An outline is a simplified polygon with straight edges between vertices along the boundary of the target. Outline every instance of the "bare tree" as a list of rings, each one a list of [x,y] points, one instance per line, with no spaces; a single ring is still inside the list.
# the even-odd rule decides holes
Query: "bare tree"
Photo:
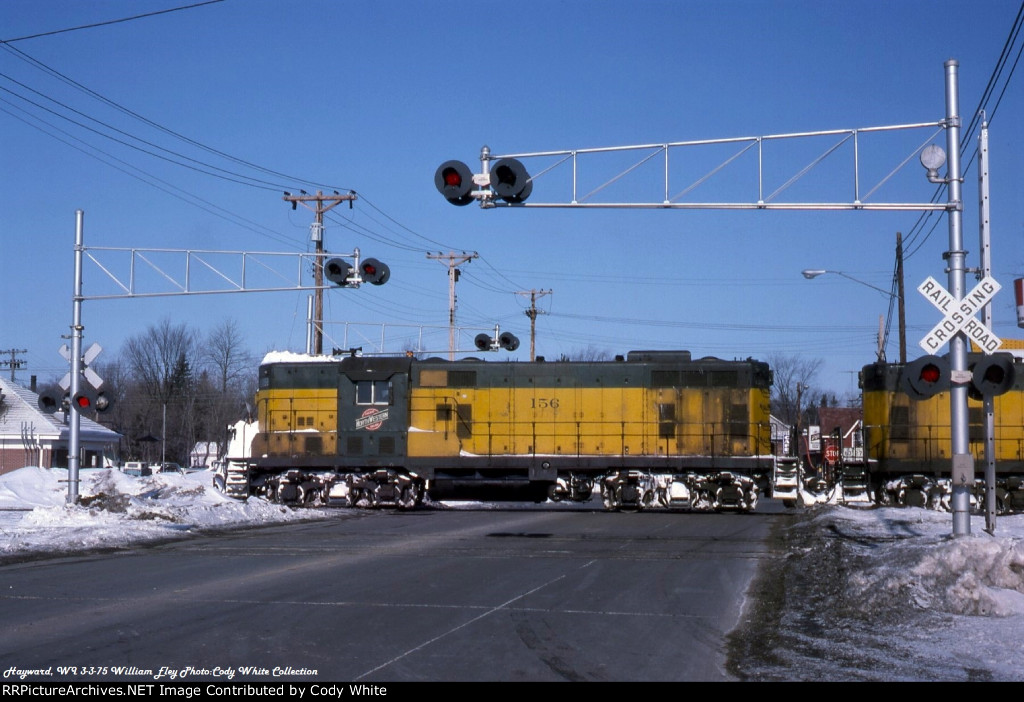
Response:
[[[821,392],[814,389],[815,378],[823,363],[822,359],[810,359],[797,356],[787,356],[779,354],[773,354],[767,359],[774,376],[771,400],[773,414],[781,420],[789,424],[794,424],[799,413],[803,412],[821,398]]]
[[[226,319],[209,332],[200,347],[200,358],[222,393],[227,391],[231,387],[253,372],[253,359],[245,349],[243,337],[237,323],[232,319]]]
[[[246,405],[254,399],[257,374],[257,365],[251,354],[246,350],[243,337],[237,323],[229,318],[216,326],[205,338],[201,346],[200,355],[205,367],[202,379],[205,391],[203,395],[207,400],[205,407],[207,411],[203,428],[203,441],[217,442],[220,454],[226,449],[227,426],[247,414]]]
[[[568,354],[561,354],[559,361],[565,361],[589,362],[606,361],[613,360],[614,354],[606,350],[599,349],[593,345],[589,345],[581,349],[576,349]]]
[[[175,390],[173,381],[176,371],[180,374],[184,365],[194,368],[196,364],[196,348],[195,335],[185,324],[173,324],[169,318],[164,318],[161,322],[148,328],[143,334],[134,336],[128,339],[123,350],[123,358],[132,376],[150,396],[165,404],[172,399],[172,394]]]
[[[125,428],[129,436],[129,454],[155,461],[158,456],[180,463],[186,461],[196,434],[196,385],[197,349],[195,333],[184,324],[176,324],[167,317],[143,333],[127,339],[122,351],[122,361],[132,382],[126,401],[127,421]],[[154,438],[160,442],[158,450]]]

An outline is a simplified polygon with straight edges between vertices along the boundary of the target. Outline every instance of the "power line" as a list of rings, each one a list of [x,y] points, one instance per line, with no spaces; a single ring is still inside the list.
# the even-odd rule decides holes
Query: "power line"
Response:
[[[203,6],[221,2],[224,0],[206,0],[206,1],[178,7],[117,19],[45,32],[4,40],[0,40],[0,43],[7,44],[41,37],[57,35],[58,34],[116,24],[184,10],[192,9]]]

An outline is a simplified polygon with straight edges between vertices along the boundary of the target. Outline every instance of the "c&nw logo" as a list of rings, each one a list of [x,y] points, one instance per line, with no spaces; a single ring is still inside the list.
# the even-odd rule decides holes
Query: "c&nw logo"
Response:
[[[384,422],[388,420],[389,416],[389,410],[379,410],[375,408],[367,408],[355,422],[355,429],[365,429],[369,431],[375,431],[381,428]]]

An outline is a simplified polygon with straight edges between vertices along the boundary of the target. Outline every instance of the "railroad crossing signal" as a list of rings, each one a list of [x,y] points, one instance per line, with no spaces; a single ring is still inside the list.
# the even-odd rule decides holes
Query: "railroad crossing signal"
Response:
[[[487,173],[474,174],[468,165],[460,161],[450,160],[441,164],[435,172],[435,187],[452,205],[463,206],[468,204],[479,198],[483,202],[491,202],[496,197],[510,204],[521,204],[532,194],[533,180],[520,160],[509,158],[497,159]],[[480,189],[474,191],[474,185]]]
[[[1006,353],[995,353],[981,358],[977,363],[973,364],[971,386],[968,393],[979,399],[1004,394],[1014,386],[1016,374],[1013,356]]]
[[[368,283],[376,285],[383,285],[390,279],[390,270],[387,265],[374,258],[367,258],[359,264],[359,276],[355,276],[356,269],[342,258],[331,258],[324,262],[324,276],[331,282],[338,286],[347,287],[357,287],[362,283]]]
[[[1001,286],[995,279],[989,276],[984,277],[964,298],[957,300],[930,275],[918,288],[919,292],[944,314],[944,318],[920,341],[920,346],[928,353],[934,353],[958,333],[962,332],[983,350],[984,354],[992,354],[1002,345],[1002,341],[982,322],[973,316],[989,303]]]
[[[383,285],[389,280],[390,274],[389,266],[373,258],[366,258],[360,265],[360,274],[363,281],[375,285]]]
[[[502,332],[495,337],[485,333],[478,334],[474,340],[476,348],[481,351],[495,351],[502,349],[509,351],[514,351],[519,348],[520,343],[519,338],[509,332]]]
[[[455,160],[451,160],[442,164],[435,173],[435,185],[439,192],[451,203],[458,206],[465,206],[474,200],[471,194],[473,187],[473,173],[465,163]]]
[[[1004,394],[1014,386],[1016,379],[1016,372],[1013,355],[1006,353],[997,353],[983,356],[974,355],[967,371],[961,374],[953,374],[948,357],[929,355],[919,358],[905,366],[901,376],[901,386],[911,399],[918,400],[928,399],[938,393],[948,391],[952,384],[967,384],[969,395],[976,401]]]
[[[82,375],[78,384],[78,390],[73,397],[66,397],[67,401],[79,411],[92,410],[104,412],[110,409],[113,403],[110,397],[103,391],[104,381],[96,372],[88,368],[88,364],[94,361],[102,351],[102,347],[94,342],[82,356]],[[50,392],[41,394],[38,402],[40,409],[47,413],[55,412],[58,406],[63,406],[65,398],[57,399],[54,393]],[[71,386],[71,375],[69,371],[59,382],[60,387],[67,393]],[[67,360],[71,362],[71,350],[64,344],[58,351]]]
[[[924,400],[949,389],[951,382],[951,374],[950,365],[947,357],[928,355],[917,359],[904,367],[901,377],[901,386],[910,398],[916,400]]]

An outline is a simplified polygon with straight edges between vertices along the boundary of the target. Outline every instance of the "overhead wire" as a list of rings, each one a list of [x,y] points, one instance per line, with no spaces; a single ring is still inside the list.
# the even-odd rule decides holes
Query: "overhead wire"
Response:
[[[1024,3],[1022,1],[989,79],[968,125],[961,135],[959,149],[961,157],[967,154],[968,150],[975,142],[975,134],[979,129],[983,119],[990,125],[1014,74],[1024,48],[1024,43],[1020,44],[1012,65],[1003,83],[994,107],[991,111],[987,109],[1009,59],[1024,27]],[[929,211],[920,214],[904,242],[904,261],[913,257],[926,243],[942,220],[942,216],[936,216],[932,225],[919,241],[926,223],[936,213]],[[896,275],[894,269],[893,284],[894,292],[890,302],[883,343],[887,342],[891,329],[895,303]],[[942,183],[936,189],[930,202],[937,203],[946,191],[948,185]],[[978,154],[976,145],[962,169],[962,174],[969,170]]]
[[[0,43],[10,43],[70,32],[93,28],[137,20],[184,10],[194,9],[203,6],[223,2],[223,0],[204,0],[204,1],[183,6],[136,15],[128,17],[94,23],[38,33],[4,40],[0,40]]]

